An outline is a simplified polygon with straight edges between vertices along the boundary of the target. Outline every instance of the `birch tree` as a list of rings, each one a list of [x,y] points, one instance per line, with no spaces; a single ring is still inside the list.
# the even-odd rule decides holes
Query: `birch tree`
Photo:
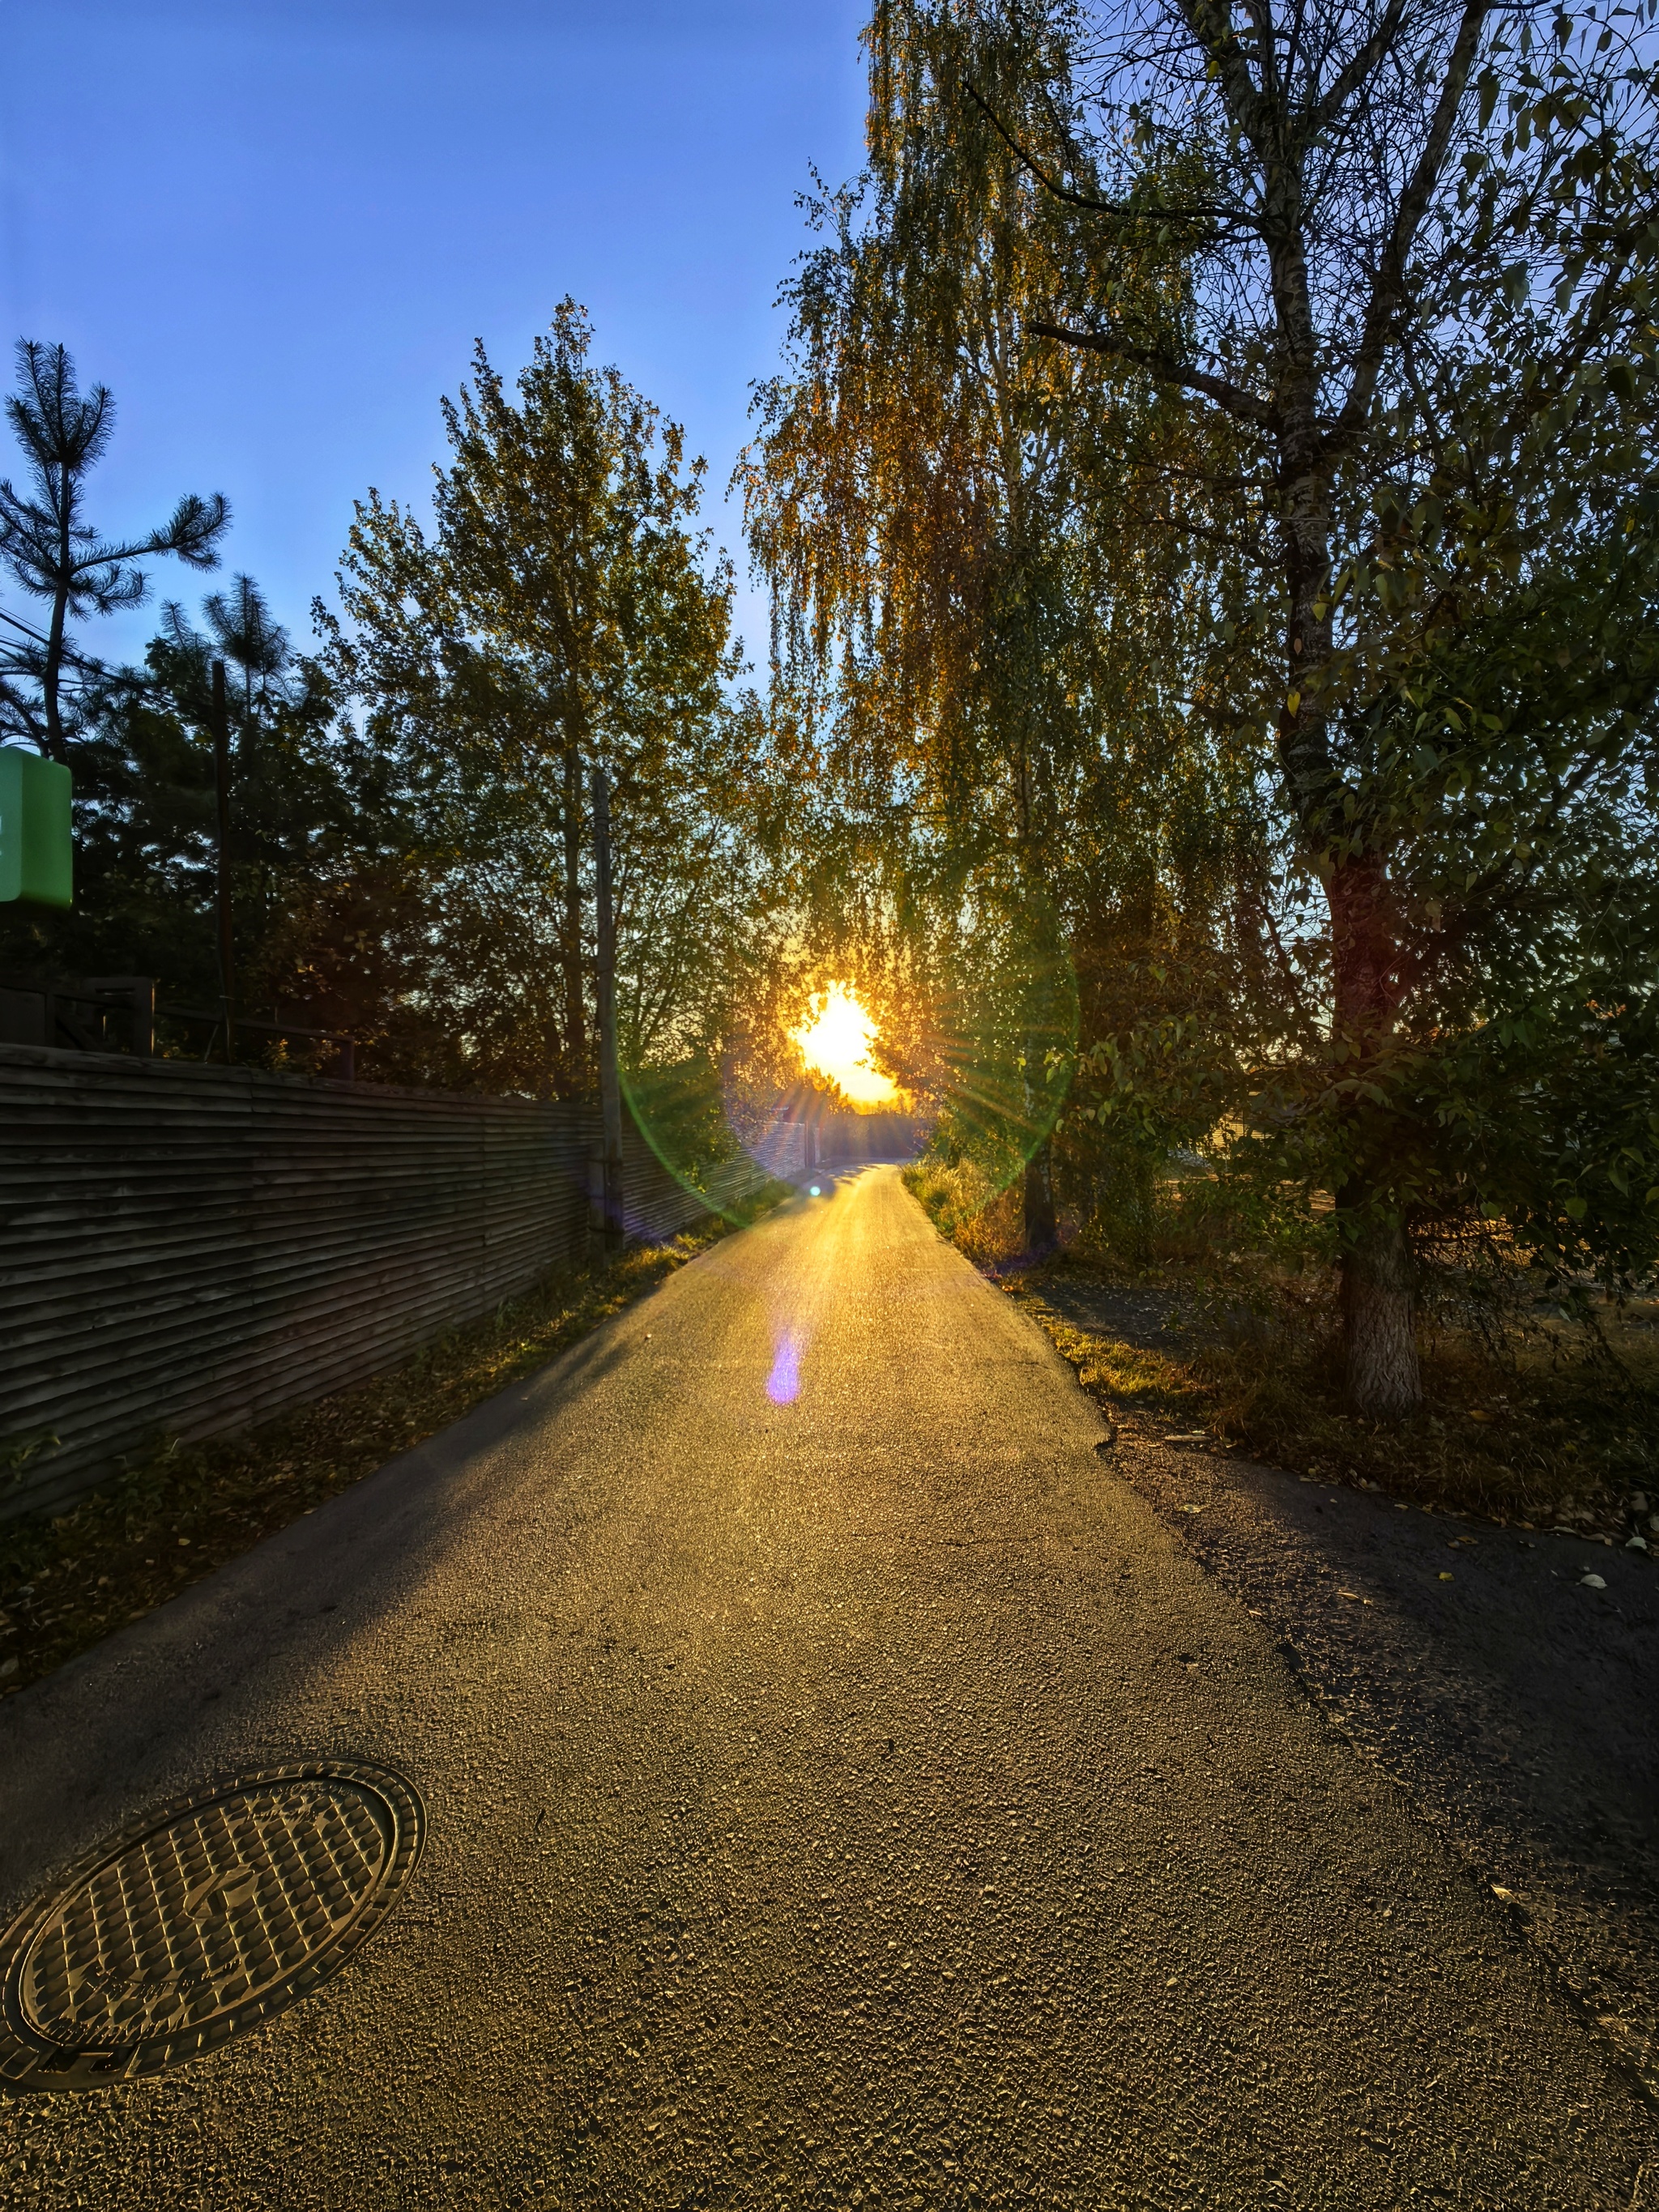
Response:
[[[1055,1240],[1053,1131],[1073,1057],[1078,976],[1088,1024],[1114,1019],[1127,944],[1169,924],[1209,937],[1227,913],[1200,884],[1199,844],[1232,842],[1229,858],[1261,884],[1269,871],[1261,837],[1236,833],[1253,820],[1250,764],[1237,774],[1186,710],[1206,618],[1175,530],[1156,531],[1133,502],[1149,496],[1164,525],[1182,514],[1194,471],[1227,466],[1228,454],[1150,404],[1145,374],[1079,350],[1061,355],[1030,331],[1061,268],[1085,291],[1092,277],[1076,235],[987,118],[936,65],[938,44],[913,13],[879,9],[871,28],[870,172],[855,185],[810,204],[823,239],[787,289],[793,319],[788,368],[757,396],[762,430],[743,467],[751,551],[776,594],[779,682],[822,730],[825,783],[837,796],[826,902],[855,913],[884,879],[904,921],[906,994],[939,1008],[934,1073],[975,1133],[1008,1157],[1024,1152],[1024,1242],[1039,1253]],[[1035,50],[999,57],[996,82],[1012,112],[1042,124],[1050,81],[1066,69],[1063,45],[1038,36]],[[1187,277],[1180,251],[1151,240],[1116,277],[1149,314],[1179,307]],[[1022,1047],[1018,1010],[991,1002],[1011,991],[1030,1008]]]
[[[1604,866],[1640,862],[1654,668],[1642,640],[1651,604],[1652,274],[1658,240],[1648,10],[1496,6],[1492,0],[1363,0],[1315,9],[1273,0],[951,1],[877,9],[877,40],[921,47],[941,105],[979,116],[1077,244],[1024,327],[1062,357],[1097,359],[1144,378],[1200,446],[1221,439],[1238,462],[1205,487],[1209,543],[1225,550],[1213,667],[1268,741],[1283,817],[1326,914],[1323,1074],[1285,1108],[1303,1130],[1318,1124],[1341,1237],[1348,1393],[1359,1413],[1399,1418],[1419,1404],[1413,1220],[1439,1201],[1425,1129],[1465,1109],[1425,1073],[1424,1044],[1450,1013],[1491,1030],[1495,971],[1485,953],[1559,860],[1567,822],[1597,792]],[[1527,655],[1493,650],[1507,623],[1588,595],[1600,612],[1586,641],[1596,681],[1549,684]],[[1559,1256],[1589,1206],[1574,1171],[1524,1208]],[[1185,283],[1160,295],[1128,281],[1152,240],[1180,253]],[[1012,70],[1036,60],[1044,96],[1012,106],[1000,88]],[[1644,1000],[1641,921],[1623,980]],[[1446,865],[1458,836],[1474,866]]]

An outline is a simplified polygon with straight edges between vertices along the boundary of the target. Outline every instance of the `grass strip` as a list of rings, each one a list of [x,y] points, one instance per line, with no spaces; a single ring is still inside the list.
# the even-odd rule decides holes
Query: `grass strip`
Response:
[[[1094,1255],[1066,1255],[1036,1267],[1011,1258],[982,1216],[951,1213],[947,1179],[912,1170],[905,1179],[941,1230],[1043,1328],[1084,1384],[1111,1415],[1207,1431],[1218,1443],[1293,1473],[1382,1492],[1400,1500],[1529,1528],[1547,1528],[1659,1547],[1659,1308],[1650,1300],[1606,1316],[1595,1332],[1564,1320],[1537,1320],[1501,1335],[1441,1328],[1425,1331],[1421,1348],[1425,1401],[1421,1416],[1405,1425],[1365,1423],[1345,1410],[1334,1285],[1302,1279],[1294,1304],[1249,1313],[1243,1341],[1191,1319],[1206,1304],[1203,1283],[1176,1265],[1116,1271]],[[1049,1303],[1086,1305],[1092,1289],[1105,1306],[1120,1292],[1154,1293],[1189,1322],[1170,1331],[1170,1349],[1149,1351],[1085,1328]]]

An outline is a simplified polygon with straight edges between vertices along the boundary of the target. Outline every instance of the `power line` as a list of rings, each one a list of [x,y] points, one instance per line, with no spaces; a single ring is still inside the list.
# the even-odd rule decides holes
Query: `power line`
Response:
[[[108,670],[104,665],[85,659],[67,647],[60,648],[60,659],[98,680],[152,694],[166,700],[169,696],[162,688],[141,678]],[[8,611],[0,608],[0,620],[43,647],[50,647],[50,640]]]

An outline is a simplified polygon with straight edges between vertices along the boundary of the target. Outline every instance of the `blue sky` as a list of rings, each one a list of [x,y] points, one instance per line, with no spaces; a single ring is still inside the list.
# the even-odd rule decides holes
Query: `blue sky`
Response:
[[[4,335],[66,341],[86,380],[110,384],[120,410],[115,441],[94,480],[94,518],[112,532],[159,521],[183,490],[226,491],[236,513],[224,567],[255,574],[302,642],[313,593],[328,592],[354,501],[371,483],[390,496],[423,502],[442,444],[437,398],[458,386],[476,336],[503,370],[515,370],[566,292],[592,312],[597,350],[677,418],[710,463],[714,523],[746,577],[735,511],[718,505],[745,428],[749,384],[775,363],[781,325],[772,301],[805,235],[795,199],[813,164],[838,181],[862,158],[859,0],[8,0],[0,15],[7,118],[0,149],[0,294]],[[83,629],[91,649],[133,654],[149,634],[154,609]],[[212,585],[160,562],[155,595],[197,599]],[[752,651],[764,655],[764,606],[746,587],[739,612]],[[9,585],[0,603],[27,612]]]

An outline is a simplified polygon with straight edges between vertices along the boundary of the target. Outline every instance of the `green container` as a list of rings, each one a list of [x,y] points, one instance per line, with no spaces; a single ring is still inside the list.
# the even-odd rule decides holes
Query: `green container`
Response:
[[[68,768],[15,745],[0,745],[0,902],[23,900],[66,909],[73,905],[71,808],[72,779]]]

